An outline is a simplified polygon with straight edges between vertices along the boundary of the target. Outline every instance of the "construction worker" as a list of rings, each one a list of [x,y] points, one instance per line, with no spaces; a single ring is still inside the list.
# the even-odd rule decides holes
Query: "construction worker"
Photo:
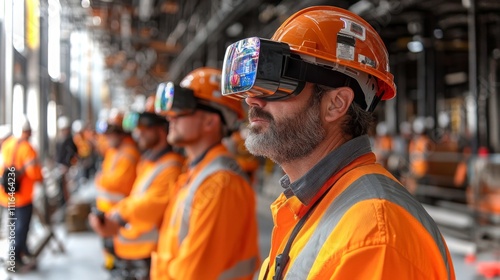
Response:
[[[60,196],[60,204],[63,205],[67,202],[70,196],[69,183],[68,173],[70,168],[75,164],[78,158],[78,154],[77,147],[73,140],[73,136],[71,132],[71,122],[69,118],[65,116],[60,116],[57,121],[57,125],[59,132],[57,141],[56,146],[56,163],[58,163],[58,168],[61,174],[58,180]]]
[[[105,153],[101,169],[95,179],[95,183],[97,191],[96,202],[96,206],[97,210],[103,213],[107,213],[117,203],[129,195],[136,178],[136,170],[140,157],[140,153],[137,145],[128,132],[124,131],[122,125],[124,113],[118,110],[112,110],[107,118],[106,129],[104,133],[108,147]],[[110,269],[114,268],[114,255],[113,242],[112,238],[104,238],[104,244],[105,268]]]
[[[57,121],[57,126],[59,130],[58,140],[56,147],[56,162],[62,165],[67,170],[76,162],[78,154],[77,147],[73,140],[73,136],[71,132],[71,122],[69,118],[65,116],[60,116]]]
[[[86,180],[90,178],[95,167],[95,158],[94,147],[92,142],[94,138],[92,134],[93,134],[89,127],[80,120],[75,120],[72,124],[73,140],[77,148],[78,159],[81,176],[82,180]]]
[[[27,245],[27,238],[30,226],[31,217],[33,212],[33,194],[35,183],[43,181],[41,166],[38,161],[38,155],[30,143],[29,140],[31,136],[31,125],[26,117],[21,124],[19,131],[21,131],[20,135],[17,134],[6,139],[2,145],[1,154],[3,164],[0,167],[2,182],[2,186],[0,192],[0,204],[8,211],[8,216],[9,230],[13,225],[15,234],[13,240],[9,240],[9,256],[7,262],[10,272],[25,272],[32,269],[36,266],[36,262],[32,257]],[[9,236],[13,236],[11,231]]]
[[[91,225],[101,236],[114,236],[114,247],[117,258],[115,264],[117,269],[113,274],[119,279],[149,279],[149,271],[151,260],[151,253],[156,249],[159,231],[165,209],[175,193],[174,184],[181,171],[183,163],[183,157],[173,151],[167,141],[168,123],[165,118],[154,113],[154,106],[152,102],[150,109],[140,114],[130,113],[124,124],[128,121],[129,130],[135,127],[138,138],[139,148],[144,151],[137,169],[138,175],[134,183],[131,194],[112,208],[105,217],[104,223],[100,223],[95,216],[91,216]]]
[[[187,171],[180,176],[177,183],[178,191],[176,198],[169,207],[161,228],[157,252],[152,254],[152,279],[172,279],[187,280],[210,279],[252,279],[259,263],[258,250],[258,236],[254,193],[247,179],[234,158],[221,142],[222,138],[238,127],[237,120],[243,116],[241,101],[221,97],[220,91],[220,70],[209,68],[198,68],[187,75],[178,86],[170,82],[159,84],[155,106],[160,113],[166,115],[170,122],[168,141],[173,145],[184,148],[188,163]]]
[[[379,122],[376,127],[376,136],[374,140],[373,149],[376,156],[377,162],[387,168],[387,161],[391,154],[393,149],[393,142],[392,138],[389,134],[386,122]]]
[[[422,183],[427,183],[426,176],[428,169],[428,158],[433,146],[432,141],[427,134],[427,130],[425,120],[425,118],[421,117],[417,117],[413,122],[413,129],[414,135],[412,139],[410,140],[408,149],[409,151],[410,171],[410,175],[417,184]]]
[[[372,120],[372,113],[378,101],[393,98],[395,94],[393,75],[389,72],[387,51],[379,35],[365,20],[350,11],[330,6],[316,6],[301,10],[285,20],[270,40],[255,38],[244,39],[229,46],[224,61],[222,84],[223,95],[244,98],[249,106],[249,133],[245,144],[251,153],[270,158],[282,167],[286,174],[280,181],[284,191],[271,206],[274,224],[270,254],[263,264],[258,279],[455,279],[451,257],[436,224],[424,209],[390,173],[375,161],[367,133]]]

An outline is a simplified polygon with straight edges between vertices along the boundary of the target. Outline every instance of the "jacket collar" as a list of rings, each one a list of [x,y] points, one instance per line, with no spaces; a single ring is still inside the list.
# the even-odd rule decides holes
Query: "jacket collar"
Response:
[[[362,135],[348,141],[336,149],[332,151],[322,159],[310,170],[303,176],[291,184],[288,175],[284,175],[280,180],[280,184],[284,189],[284,195],[288,198],[295,196],[299,199],[302,204],[308,205],[329,178],[341,170],[352,162],[357,158],[368,153],[371,153],[371,145],[367,135]]]

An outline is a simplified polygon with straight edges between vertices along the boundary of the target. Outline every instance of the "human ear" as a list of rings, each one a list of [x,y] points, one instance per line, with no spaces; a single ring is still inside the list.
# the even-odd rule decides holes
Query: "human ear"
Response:
[[[354,98],[354,93],[351,88],[347,87],[342,87],[333,90],[329,90],[329,91],[325,93],[325,98],[327,102],[327,108],[325,118],[326,122],[331,122],[335,121],[340,118],[346,114]]]
[[[212,128],[215,124],[216,126],[218,115],[215,113],[208,113],[208,112],[204,114],[203,118],[204,122],[203,121],[204,125],[208,128]]]

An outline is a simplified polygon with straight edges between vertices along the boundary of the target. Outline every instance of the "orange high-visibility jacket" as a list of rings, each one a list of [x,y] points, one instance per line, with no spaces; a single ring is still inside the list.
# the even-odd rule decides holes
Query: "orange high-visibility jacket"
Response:
[[[179,177],[178,183],[179,189],[174,202],[168,206],[170,214],[165,217],[161,229],[157,252],[152,254],[151,278],[156,280],[161,279],[197,280],[202,279],[246,279],[251,280],[259,265],[258,246],[258,235],[255,205],[255,195],[234,159],[221,143],[209,150],[197,164],[191,163],[190,169]]]
[[[13,165],[17,171],[21,173],[20,190],[14,194],[12,193],[5,193],[4,188],[0,186],[0,202],[2,206],[7,207],[11,206],[16,207],[20,207],[28,205],[32,203],[34,186],[37,181],[42,181],[43,179],[41,167],[38,161],[38,157],[37,153],[27,140],[20,140],[13,136],[10,136],[2,145],[1,154],[3,163],[0,169],[0,174],[3,174],[4,168],[12,166],[13,159],[15,150],[17,145],[17,149]]]
[[[108,211],[118,202],[129,195],[136,177],[136,168],[140,157],[140,153],[134,141],[131,137],[126,137],[117,149],[113,149],[111,148],[107,150],[102,164],[102,169],[100,173],[96,178],[95,183],[97,190],[96,205],[98,209],[104,212]]]
[[[139,164],[138,169],[138,174],[131,192],[129,196],[118,203],[110,212],[111,215],[118,215],[120,220],[126,222],[126,226],[121,228],[118,234],[114,239],[114,247],[116,255],[121,258],[130,260],[150,258],[152,253],[156,248],[160,227],[167,204],[171,201],[174,191],[175,183],[181,171],[183,160],[182,156],[169,150],[163,151],[161,155],[145,155]],[[151,158],[161,156],[156,159]]]
[[[284,268],[283,279],[323,280],[328,279],[375,279],[435,280],[455,279],[452,261],[445,243],[435,223],[423,208],[389,172],[375,162],[375,157],[370,148],[370,144],[367,136],[361,136],[351,140],[329,154],[300,179],[291,184],[286,174],[281,180],[281,184],[285,187],[285,191],[271,206],[275,225],[273,230],[270,255],[262,265],[259,279],[273,279],[277,262],[276,257],[282,253],[295,226],[313,205],[317,205],[308,219],[295,237],[288,255],[290,258],[287,264],[281,263]]]

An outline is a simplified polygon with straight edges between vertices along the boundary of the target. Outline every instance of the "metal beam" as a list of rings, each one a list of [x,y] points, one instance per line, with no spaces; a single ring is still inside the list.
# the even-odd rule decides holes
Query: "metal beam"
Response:
[[[197,51],[199,51],[202,46],[206,44],[208,40],[216,40],[224,29],[246,12],[258,6],[262,2],[260,0],[249,1],[245,0],[234,1],[231,5],[223,5],[207,22],[203,29],[198,32],[193,39],[182,51],[172,63],[168,72],[169,79],[173,81],[179,80],[185,66],[193,57]]]

